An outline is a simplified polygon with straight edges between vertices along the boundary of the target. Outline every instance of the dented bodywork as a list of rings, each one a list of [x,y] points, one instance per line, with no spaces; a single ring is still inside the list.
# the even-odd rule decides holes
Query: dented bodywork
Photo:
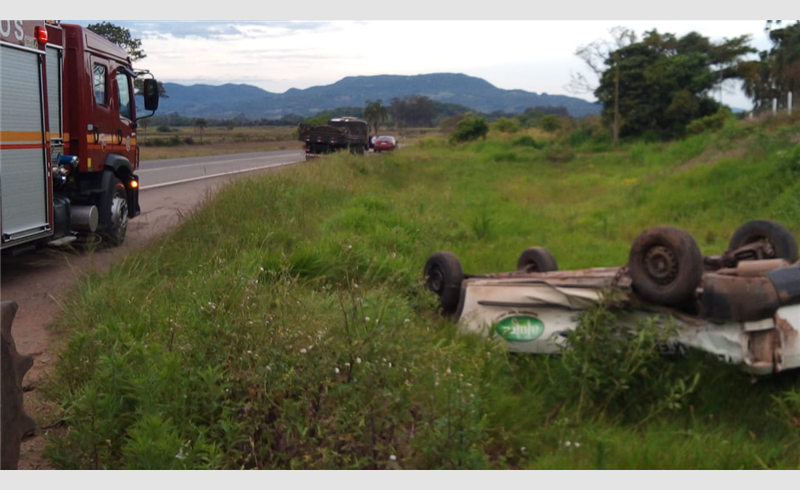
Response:
[[[675,345],[702,350],[726,362],[740,365],[745,371],[758,375],[766,375],[800,367],[800,303],[800,265],[791,266],[784,260],[743,262],[736,267],[705,273],[695,301],[680,308],[663,306],[644,301],[636,294],[625,268],[598,268],[582,270],[533,273],[517,272],[466,277],[462,283],[460,303],[456,314],[462,331],[477,333],[504,342],[510,352],[545,354],[558,353],[567,343],[569,332],[577,328],[581,312],[613,295],[612,302],[619,311],[618,320],[621,324],[633,326],[647,318],[655,317],[676,327]]]

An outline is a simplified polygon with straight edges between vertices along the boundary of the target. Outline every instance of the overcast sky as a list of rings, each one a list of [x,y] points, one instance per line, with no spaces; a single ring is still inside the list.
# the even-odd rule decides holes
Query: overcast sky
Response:
[[[280,94],[289,89],[331,84],[347,76],[388,74],[407,75],[450,72],[479,77],[502,89],[519,89],[539,93],[575,95],[565,91],[572,73],[587,71],[582,61],[574,55],[578,47],[600,39],[610,39],[608,30],[618,25],[630,28],[639,35],[650,29],[682,35],[694,30],[715,41],[747,34],[752,37],[752,45],[761,51],[770,45],[764,29],[765,21],[630,21],[433,21],[111,21],[130,29],[133,36],[141,39],[147,58],[138,63],[138,67],[150,69],[160,81],[187,84],[246,83]],[[734,83],[721,92],[722,101],[735,107],[750,108],[751,104]],[[582,94],[583,99],[593,100],[593,94]]]

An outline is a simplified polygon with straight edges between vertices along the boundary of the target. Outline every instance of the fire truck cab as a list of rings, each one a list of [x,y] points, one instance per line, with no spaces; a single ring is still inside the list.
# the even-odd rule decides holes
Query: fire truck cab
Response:
[[[134,79],[146,73],[134,71],[126,50],[81,26],[48,21],[1,20],[0,25],[0,208],[3,252],[25,250],[45,244],[61,245],[86,236],[98,236],[109,245],[119,245],[124,240],[129,219],[139,215],[137,170],[139,163],[139,149],[137,145],[137,116]],[[158,85],[153,78],[144,79],[143,94],[145,110],[156,111],[158,104]]]

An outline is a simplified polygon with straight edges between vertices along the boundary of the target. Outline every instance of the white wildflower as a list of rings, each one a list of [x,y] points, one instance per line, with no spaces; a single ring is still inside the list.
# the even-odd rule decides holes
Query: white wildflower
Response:
[[[365,322],[369,322],[370,320],[370,316],[369,318],[368,316],[364,318]]]
[[[182,446],[179,450],[178,454],[176,454],[175,458],[182,461],[186,459],[187,455],[183,453],[183,448]]]
[[[339,368],[337,366],[334,370],[335,374],[339,374],[340,372]]]
[[[565,447],[569,447],[568,448],[572,446],[572,443],[570,441],[566,441],[565,443]]]
[[[305,354],[307,353],[307,349],[305,348],[301,348],[300,351],[301,354]]]
[[[359,364],[362,362],[360,357],[357,357],[356,359],[356,363]]]
[[[389,459],[392,461],[396,461],[396,455],[392,455],[394,454],[390,455]]]
[[[579,442],[575,442],[575,444],[574,444],[576,448],[579,448],[580,447],[580,443]]]

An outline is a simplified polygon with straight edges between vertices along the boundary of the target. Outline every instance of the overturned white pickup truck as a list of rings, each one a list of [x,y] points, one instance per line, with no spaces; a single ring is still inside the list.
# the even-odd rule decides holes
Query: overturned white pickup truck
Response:
[[[525,250],[520,257],[515,272],[481,275],[464,274],[458,259],[451,252],[437,252],[430,256],[424,270],[427,287],[438,295],[443,312],[457,317],[461,330],[480,333],[506,343],[509,352],[556,354],[569,343],[569,332],[577,328],[581,312],[612,294],[614,306],[619,308],[618,321],[624,325],[634,325],[650,316],[677,325],[676,345],[704,350],[753,374],[765,375],[800,367],[800,267],[796,240],[786,228],[772,221],[757,220],[746,223],[735,232],[725,253],[703,258],[693,238],[685,231],[672,227],[656,227],[643,232],[632,245],[627,266],[558,272],[556,261],[545,248],[535,247]]]

